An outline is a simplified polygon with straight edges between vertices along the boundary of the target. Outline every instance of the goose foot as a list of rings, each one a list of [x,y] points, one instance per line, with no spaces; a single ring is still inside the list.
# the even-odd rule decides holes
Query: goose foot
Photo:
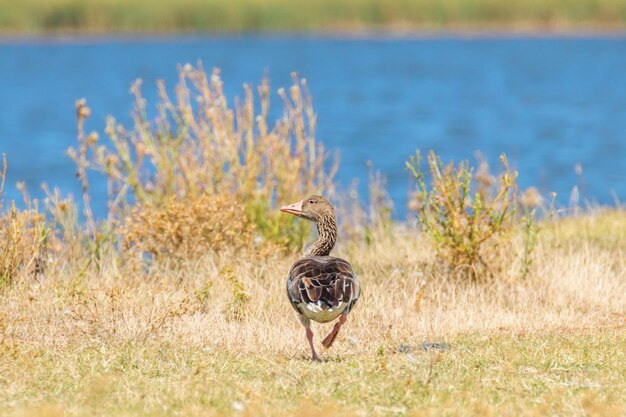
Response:
[[[345,314],[341,314],[340,318],[339,316],[339,321],[334,325],[333,329],[323,341],[322,340],[322,345],[327,349],[331,347],[335,340],[339,332],[341,327],[347,320],[347,315]]]

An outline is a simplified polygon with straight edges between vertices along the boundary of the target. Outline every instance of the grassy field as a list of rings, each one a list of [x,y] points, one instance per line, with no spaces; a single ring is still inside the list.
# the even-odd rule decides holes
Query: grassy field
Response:
[[[318,31],[322,30],[355,31],[366,29],[416,30],[449,29],[543,30],[605,29],[623,29],[626,24],[626,0],[527,0],[515,2],[505,2],[498,0],[395,0],[382,2],[375,0],[319,0],[307,2],[295,2],[287,0],[184,0],[173,2],[162,0],[149,1],[95,0],[26,0],[20,1],[0,0],[0,32],[17,34],[31,34],[67,31],[87,33],[120,32],[124,33],[194,31],[234,32],[281,31]]]
[[[363,282],[364,295],[334,347],[322,354],[323,363],[311,363],[303,330],[284,295],[284,275],[294,257],[274,256],[254,262],[237,260],[230,255],[210,256],[174,267],[157,266],[146,270],[120,266],[117,259],[107,259],[102,270],[81,276],[70,263],[51,269],[43,280],[26,280],[0,293],[0,407],[10,416],[68,416],[91,415],[123,416],[292,415],[426,415],[623,416],[626,411],[626,289],[625,246],[626,214],[622,212],[601,212],[546,225],[536,253],[536,274],[524,282],[502,282],[491,285],[460,284],[440,279],[425,280],[424,269],[434,255],[424,236],[395,228],[377,236],[373,244],[343,243],[340,253],[352,261]],[[228,270],[234,270],[247,297],[241,303],[234,294]],[[331,325],[315,326],[317,344]],[[518,266],[513,262],[504,276],[516,277]],[[611,230],[595,240],[593,230]]]
[[[316,117],[306,82],[295,75],[292,86],[277,91],[284,112],[273,124],[269,119],[270,88],[265,80],[256,91],[246,85],[242,99],[229,106],[219,74],[184,65],[172,99],[162,82],[156,117],[149,112],[138,81],[131,89],[137,100],[132,123],[123,127],[110,117],[104,130],[108,141],[83,128],[91,112],[85,100],[76,101],[78,144],[66,153],[75,161],[83,195],[64,197],[59,190],[46,188],[47,196],[41,203],[30,199],[22,183],[24,210],[1,198],[7,164],[0,170],[0,411],[8,416],[209,416],[213,415],[464,416],[624,416],[626,409],[626,212],[622,209],[573,209],[580,214],[567,216],[542,201],[536,190],[518,190],[516,176],[502,155],[503,172],[495,177],[483,161],[475,171],[468,163],[445,165],[432,152],[427,155],[430,178],[425,177],[418,153],[409,165],[418,188],[409,188],[412,213],[420,219],[421,227],[392,221],[381,175],[371,172],[367,196],[359,196],[355,188],[342,191],[332,178],[338,164],[315,138]],[[334,253],[351,261],[364,292],[331,350],[321,352],[322,363],[312,362],[304,331],[286,298],[285,275],[311,234],[304,222],[276,208],[320,190],[334,199],[340,222],[339,246]],[[105,175],[109,199],[106,219],[95,219],[91,210],[90,175]],[[332,324],[314,325],[317,346]],[[542,209],[543,221],[532,220],[534,211]]]

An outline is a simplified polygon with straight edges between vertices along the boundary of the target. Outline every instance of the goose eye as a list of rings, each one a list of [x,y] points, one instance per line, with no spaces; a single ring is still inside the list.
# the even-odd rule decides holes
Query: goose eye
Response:
[[[312,204],[314,203],[314,200],[309,200],[309,203]]]

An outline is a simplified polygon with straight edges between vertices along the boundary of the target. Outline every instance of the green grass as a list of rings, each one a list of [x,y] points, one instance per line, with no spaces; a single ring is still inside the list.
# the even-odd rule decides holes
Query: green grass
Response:
[[[238,409],[249,415],[291,415],[300,409],[299,415],[315,415],[322,409],[326,415],[414,415],[458,415],[462,416],[521,415],[618,416],[626,410],[626,328],[588,332],[559,332],[543,335],[506,334],[457,336],[447,341],[449,350],[425,353],[415,342],[401,353],[398,346],[381,347],[376,354],[338,355],[324,363],[315,363],[299,357],[258,355],[232,356],[225,353],[169,341],[113,346],[94,342],[84,345],[44,349],[21,346],[1,352],[3,389],[0,393],[0,402],[6,412],[8,403],[13,415],[83,415],[138,416],[184,415],[188,416],[242,414]]]
[[[393,0],[382,2],[375,0],[320,0],[304,2],[285,0],[183,0],[175,2],[163,0],[142,0],[130,2],[119,0],[26,0],[20,1],[0,0],[0,31],[7,33],[44,33],[60,31],[133,33],[140,32],[208,31],[227,32],[287,31],[376,29],[408,29],[466,28],[483,29],[487,28],[506,29],[574,29],[584,27],[623,28],[626,24],[626,0],[527,0],[515,2],[506,2],[498,0]]]

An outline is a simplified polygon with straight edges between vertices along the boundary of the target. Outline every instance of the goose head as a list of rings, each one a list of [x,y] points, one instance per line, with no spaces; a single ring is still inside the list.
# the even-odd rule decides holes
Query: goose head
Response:
[[[295,215],[299,217],[319,224],[330,219],[335,219],[335,214],[334,209],[330,201],[323,197],[318,195],[311,195],[295,203],[281,207],[281,211]]]
[[[328,256],[334,246],[337,236],[337,225],[335,212],[333,206],[326,198],[316,195],[311,195],[295,203],[281,207],[281,211],[295,215],[299,217],[316,223],[319,234],[318,238],[312,246],[306,251],[305,256]]]

